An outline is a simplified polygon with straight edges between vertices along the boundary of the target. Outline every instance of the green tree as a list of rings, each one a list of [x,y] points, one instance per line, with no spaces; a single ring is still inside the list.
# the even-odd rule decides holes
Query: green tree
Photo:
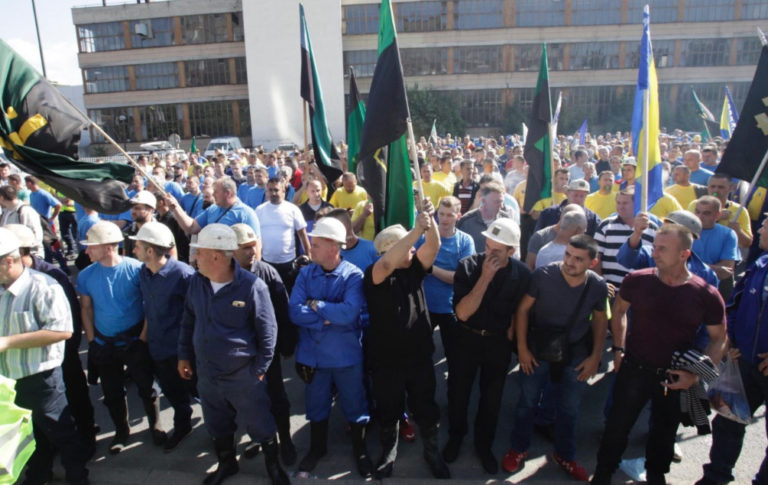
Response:
[[[416,138],[422,136],[429,137],[433,121],[437,120],[438,132],[443,134],[448,133],[459,135],[466,132],[466,124],[460,113],[460,107],[455,96],[449,92],[436,90],[429,88],[420,88],[417,84],[407,90],[407,94],[413,127]]]

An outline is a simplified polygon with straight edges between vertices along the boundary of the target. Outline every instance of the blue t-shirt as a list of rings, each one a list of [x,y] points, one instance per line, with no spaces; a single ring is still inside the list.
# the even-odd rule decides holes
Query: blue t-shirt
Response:
[[[175,198],[180,201],[184,194],[184,192],[180,184],[173,181],[167,181],[164,186],[164,190]]]
[[[83,241],[87,240],[87,231],[96,223],[100,220],[98,213],[89,214],[91,215],[86,214],[78,220],[77,227],[77,235],[78,241]],[[80,249],[85,249],[85,246]]]
[[[74,202],[74,204],[76,220],[79,224],[80,219],[86,215],[82,205],[78,202]]]
[[[362,238],[358,238],[358,242],[353,249],[341,249],[341,255],[343,259],[357,266],[360,270],[364,272],[368,266],[375,263],[380,258],[374,246],[373,242]]]
[[[203,198],[202,193],[198,193],[198,195],[194,195],[190,193],[186,193],[181,199],[179,203],[184,211],[192,218],[196,218],[203,210]]]
[[[728,227],[716,223],[712,229],[702,229],[700,238],[694,240],[692,249],[706,264],[714,264],[722,260],[732,260],[738,262],[742,259],[738,247],[737,237],[734,231]]]
[[[698,170],[691,172],[690,177],[690,182],[696,184],[700,185],[707,186],[709,178],[714,174],[710,171],[703,168],[698,169]]]
[[[99,263],[92,264],[79,273],[77,280],[77,291],[81,294],[91,297],[93,303],[95,328],[102,334],[108,337],[114,336],[133,327],[143,321],[144,317],[139,279],[139,273],[142,263],[132,258],[124,257],[115,267],[106,267]]]
[[[46,190],[40,189],[30,193],[30,204],[36,211],[47,219],[51,216],[51,209],[62,204]]]
[[[441,246],[434,262],[433,266],[450,271],[455,271],[458,267],[458,261],[475,253],[474,241],[470,235],[460,230],[456,229],[455,235],[447,238],[441,237]],[[453,313],[453,285],[442,281],[430,273],[424,279],[424,291],[428,309],[431,313],[446,314]],[[417,249],[424,244],[425,240],[423,235],[416,245]]]
[[[265,197],[266,187],[262,188],[255,185],[251,186],[244,192],[242,197],[238,195],[241,201],[253,209],[254,209],[266,201]]]
[[[215,204],[210,206],[199,215],[195,219],[200,227],[203,228],[208,224],[219,223],[231,226],[238,223],[245,223],[253,229],[256,236],[260,237],[260,225],[254,210],[237,200],[229,209],[225,209]]]

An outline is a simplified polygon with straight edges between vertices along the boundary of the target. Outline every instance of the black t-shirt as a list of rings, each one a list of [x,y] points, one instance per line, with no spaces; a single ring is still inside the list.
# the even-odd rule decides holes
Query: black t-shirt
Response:
[[[372,274],[374,265],[370,265],[365,271],[363,284],[370,317],[370,324],[367,334],[367,357],[371,368],[384,367],[406,367],[414,363],[425,360],[431,360],[434,349],[432,338],[432,329],[425,300],[422,283],[429,270],[424,269],[416,254],[408,268],[397,269],[378,285],[373,285]]]
[[[504,335],[511,324],[519,302],[528,287],[531,273],[527,266],[515,259],[510,258],[507,266],[497,271],[487,289],[477,310],[465,323],[473,328],[482,329]],[[454,307],[473,289],[480,277],[486,253],[472,255],[461,260],[454,276]]]

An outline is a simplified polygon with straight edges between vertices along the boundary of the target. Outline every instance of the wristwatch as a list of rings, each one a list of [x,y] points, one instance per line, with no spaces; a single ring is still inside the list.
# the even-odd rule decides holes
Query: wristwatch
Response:
[[[615,353],[616,352],[626,353],[625,352],[625,348],[623,347],[613,345],[610,347],[610,351]]]

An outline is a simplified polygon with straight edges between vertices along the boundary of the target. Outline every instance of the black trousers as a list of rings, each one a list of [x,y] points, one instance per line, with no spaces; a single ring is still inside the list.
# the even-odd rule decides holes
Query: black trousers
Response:
[[[153,367],[154,373],[157,377],[161,389],[164,395],[174,409],[174,428],[190,426],[192,411],[190,401],[190,390],[188,382],[182,379],[178,372],[178,360],[176,356],[165,359],[153,361]]]
[[[293,273],[293,261],[288,262],[284,263],[275,263],[267,261],[263,261],[274,267],[273,268],[277,271],[281,278],[285,287],[286,287],[286,291],[290,294],[296,279],[297,275]]]
[[[474,436],[475,446],[481,449],[490,449],[495,436],[505,380],[511,359],[512,345],[507,339],[505,335],[481,336],[459,326],[454,337],[455,341],[452,346],[454,363],[450,370],[455,373],[453,384],[449,389],[448,401],[450,432],[453,436],[462,437],[468,433],[467,415],[471,393],[476,379],[479,373],[479,402],[475,421]]]
[[[415,421],[421,428],[433,426],[439,422],[439,408],[435,401],[436,382],[431,356],[416,363],[407,366],[393,367],[378,367],[372,370],[373,396],[376,403],[376,413],[381,427],[390,427],[395,425],[403,415],[406,401]]]
[[[447,395],[450,403],[450,401],[455,383],[456,373],[453,367],[456,361],[454,346],[460,343],[456,335],[458,331],[458,321],[455,313],[443,314],[430,312],[430,321],[434,327],[439,327],[440,331],[440,335],[448,370],[448,374],[446,383],[447,389]]]
[[[156,395],[153,385],[154,378],[151,358],[146,343],[137,339],[125,346],[100,345],[93,341],[89,347],[89,357],[96,366],[101,380],[101,384],[104,396],[104,403],[107,407],[114,406],[124,406],[126,392],[124,387],[125,375],[124,366],[127,368],[138,389],[139,396],[143,399],[155,399]]]
[[[67,253],[73,253],[77,251],[77,244],[75,240],[77,233],[77,223],[74,211],[70,212],[60,211],[58,216],[59,226],[61,236],[67,247]]]
[[[277,423],[278,427],[283,423],[282,419],[290,418],[290,403],[284,386],[282,370],[281,357],[277,352],[266,372],[266,382],[267,390],[270,400],[270,410]]]
[[[597,472],[612,474],[618,467],[627,445],[629,434],[639,415],[647,402],[651,400],[651,417],[650,430],[646,445],[646,469],[649,473],[662,474],[668,473],[672,459],[674,443],[681,416],[679,391],[670,390],[666,396],[660,382],[666,378],[641,367],[632,361],[625,358],[616,377],[613,395],[613,404],[607,419],[597,458]]]
[[[85,466],[87,460],[86,451],[76,429],[64,391],[61,369],[56,368],[16,380],[16,392],[15,405],[31,410],[36,448],[27,465],[27,476],[31,483],[43,483],[51,480],[54,455],[59,451],[68,482],[76,482],[88,476],[88,471]]]
[[[79,350],[82,333],[79,327],[74,330],[72,337],[65,342],[65,353],[62,368],[62,375],[66,390],[66,397],[78,429],[83,436],[88,436],[93,433],[94,421],[94,409],[90,399],[88,386],[79,355]]]

